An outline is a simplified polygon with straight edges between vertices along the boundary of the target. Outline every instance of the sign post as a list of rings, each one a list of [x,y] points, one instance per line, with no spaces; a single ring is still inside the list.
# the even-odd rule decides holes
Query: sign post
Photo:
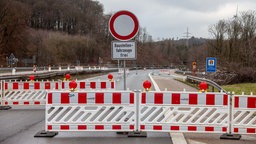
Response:
[[[123,10],[121,10],[112,15],[109,21],[109,30],[111,34],[114,38],[118,40],[119,41],[113,41],[111,45],[112,55],[112,59],[115,60],[124,60],[124,90],[126,90],[126,60],[136,60],[137,57],[136,52],[136,43],[133,41],[129,41],[132,39],[136,36],[139,30],[139,22],[137,18],[134,14],[129,11]]]

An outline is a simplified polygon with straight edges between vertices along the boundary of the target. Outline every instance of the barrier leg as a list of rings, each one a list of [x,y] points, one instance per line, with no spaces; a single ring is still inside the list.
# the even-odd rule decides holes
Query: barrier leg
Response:
[[[136,110],[135,115],[136,113],[136,118],[135,122],[136,120],[135,128],[136,130],[132,132],[130,132],[128,133],[128,137],[147,137],[147,133],[146,132],[142,132],[140,129],[140,110],[141,96],[141,92],[138,90],[133,91],[136,93],[136,99],[135,103],[136,105]]]
[[[228,125],[229,123],[228,129],[228,133],[224,134],[220,136],[220,139],[224,139],[235,140],[240,140],[241,136],[240,134],[234,134],[232,133],[233,125],[233,111],[234,103],[233,94],[231,94],[229,93],[228,95],[229,99],[228,97],[229,101],[228,99],[229,109],[229,116]]]
[[[59,132],[51,132],[43,130],[39,132],[34,135],[34,137],[53,137],[59,134],[57,133]]]
[[[48,130],[47,126],[48,114],[47,116],[48,111],[48,107],[46,102],[45,111],[45,130],[40,131],[33,136],[36,137],[47,137],[51,138],[59,134],[57,133],[59,132],[51,131],[46,131]],[[47,96],[46,94],[46,98],[47,100]]]
[[[1,101],[0,110],[7,110],[11,109],[11,107],[7,105],[6,106],[4,101],[5,95],[5,89],[4,84],[5,86],[5,81],[3,81],[5,80],[1,81],[1,97],[0,101],[1,99],[0,103]]]

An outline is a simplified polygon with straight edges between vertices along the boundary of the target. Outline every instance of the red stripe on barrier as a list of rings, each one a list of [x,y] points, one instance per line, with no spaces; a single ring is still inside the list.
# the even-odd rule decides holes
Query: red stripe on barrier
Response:
[[[55,89],[59,89],[59,83],[55,83]]]
[[[173,93],[172,96],[172,100],[171,104],[180,104],[180,94]]]
[[[223,127],[222,130],[223,132],[227,132],[227,127]]]
[[[146,93],[144,91],[142,94],[142,101],[141,99],[142,104],[145,104],[146,102]]]
[[[215,95],[213,94],[206,94],[206,105],[215,105]]]
[[[188,126],[188,131],[196,131],[197,129],[197,127],[195,126]]]
[[[50,82],[46,82],[45,85],[45,89],[49,90],[50,88],[51,90],[51,83]]]
[[[27,101],[23,103],[25,104],[23,105],[29,105],[29,102]]]
[[[256,97],[248,97],[247,102],[247,108],[256,108]]]
[[[69,104],[70,103],[69,94],[70,93],[61,93],[61,104]]]
[[[29,82],[24,82],[24,86],[23,84],[25,90],[29,89]]]
[[[155,93],[154,98],[154,104],[163,104],[163,93]]]
[[[145,125],[142,125],[140,126],[141,130],[145,130]]]
[[[85,89],[86,87],[86,83],[84,82],[80,82],[80,89]]]
[[[256,133],[256,129],[254,128],[247,128],[247,133]]]
[[[228,95],[226,94],[224,94],[223,99],[223,105],[228,105]]]
[[[40,83],[39,82],[35,82],[34,85],[34,89],[38,90],[39,88],[40,90]]]
[[[18,84],[19,83],[15,82],[13,84],[13,89],[16,90],[18,89]]]
[[[238,128],[234,128],[234,132],[238,133]]]
[[[52,93],[48,93],[48,101],[47,99],[48,103],[48,104],[52,104]]]
[[[98,104],[104,104],[104,93],[96,93],[95,96],[96,94],[95,98],[96,96],[95,100],[95,103]]]
[[[35,105],[39,105],[41,103],[39,101],[35,101],[34,103]]]
[[[205,131],[214,131],[214,127],[205,127]]]
[[[162,126],[158,125],[154,125],[153,128],[153,130],[162,130]]]
[[[90,82],[90,88],[95,89],[96,87],[96,82]]]
[[[52,125],[48,125],[47,128],[48,130],[52,130]]]
[[[134,93],[130,93],[130,104],[134,104]]]
[[[3,103],[6,105],[8,105],[8,102]]]
[[[87,93],[78,93],[78,104],[86,104],[87,102]]]
[[[111,88],[114,89],[114,82],[111,82]]]
[[[60,128],[60,130],[69,130],[69,128],[70,130],[69,125],[61,125]]]
[[[113,93],[112,96],[112,103],[115,104],[121,104],[121,93]]]
[[[196,94],[189,94],[189,104],[192,105],[197,105],[198,103],[198,95]]]
[[[101,89],[106,89],[106,82],[102,82],[100,83],[101,85]]]
[[[87,128],[87,126],[85,125],[78,125],[78,130],[86,130]]]
[[[65,89],[65,82],[62,82],[62,89]]]
[[[234,102],[235,106],[233,107],[238,108],[239,106],[239,97],[235,97],[235,101]]]
[[[114,130],[121,130],[121,125],[113,125],[112,128]]]
[[[134,125],[130,125],[130,130],[134,130]]]
[[[97,130],[104,130],[104,125],[96,125],[95,128]]]
[[[8,83],[5,83],[5,89],[8,89]]]
[[[12,103],[14,104],[12,105],[18,105],[20,103],[16,101]]]
[[[179,130],[179,126],[170,126],[170,130]]]

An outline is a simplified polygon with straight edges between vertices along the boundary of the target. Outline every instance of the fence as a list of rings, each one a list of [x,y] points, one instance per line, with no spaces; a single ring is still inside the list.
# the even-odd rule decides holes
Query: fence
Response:
[[[47,93],[46,91],[49,90],[69,90],[69,82],[67,81],[29,81],[8,81],[10,82],[1,81],[1,89],[0,106],[21,105],[45,105],[45,97]],[[77,81],[78,86],[76,90],[114,90],[115,88],[115,83],[111,81]]]
[[[45,127],[46,132],[39,134],[44,134],[48,132],[59,131],[125,131],[138,133],[143,132],[183,132],[206,133],[212,133],[229,134],[230,137],[233,134],[256,134],[256,119],[255,115],[256,105],[256,96],[235,96],[222,93],[209,93],[187,92],[171,92],[167,91],[163,92],[143,92],[121,91],[92,91],[72,92],[50,91],[47,95]]]

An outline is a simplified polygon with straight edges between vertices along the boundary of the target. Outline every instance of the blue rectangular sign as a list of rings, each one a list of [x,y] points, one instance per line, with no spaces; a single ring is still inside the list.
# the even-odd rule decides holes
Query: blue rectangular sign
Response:
[[[206,72],[216,72],[217,68],[217,59],[216,58],[208,57],[210,58],[206,58]]]

